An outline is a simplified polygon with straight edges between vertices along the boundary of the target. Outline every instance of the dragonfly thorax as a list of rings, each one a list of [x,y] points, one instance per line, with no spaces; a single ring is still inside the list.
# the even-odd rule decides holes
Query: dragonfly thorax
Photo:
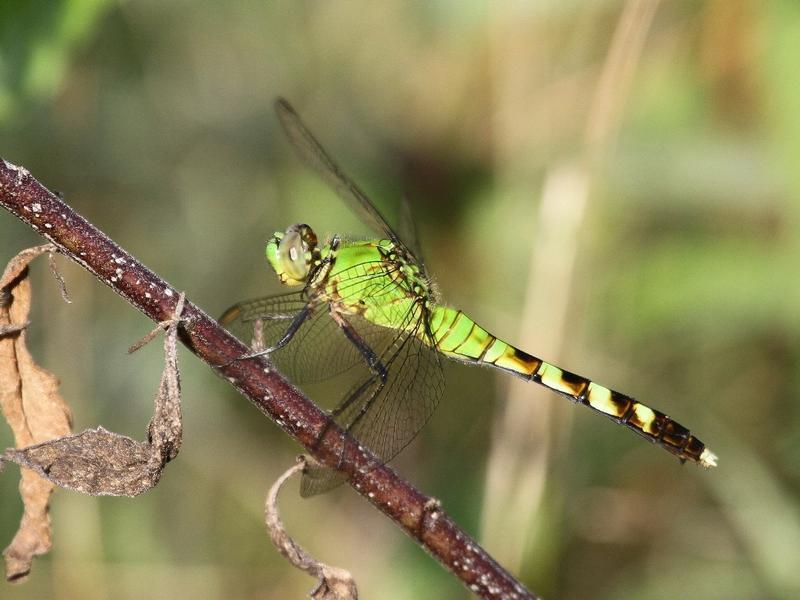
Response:
[[[296,224],[291,226],[284,232],[276,232],[268,242],[266,248],[266,256],[269,263],[283,284],[292,286],[305,284],[314,266],[319,264],[320,256],[317,237],[311,227],[305,224]]]

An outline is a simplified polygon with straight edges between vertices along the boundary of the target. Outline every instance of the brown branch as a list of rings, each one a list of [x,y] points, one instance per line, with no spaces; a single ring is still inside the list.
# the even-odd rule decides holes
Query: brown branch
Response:
[[[422,494],[344,432],[319,408],[294,388],[262,358],[239,361],[233,360],[251,351],[192,303],[187,301],[182,314],[181,341],[197,356],[230,382],[234,387],[299,443],[318,461],[345,474],[353,488],[393,521],[481,598],[535,598],[532,594],[499,565],[448,516],[433,499]],[[58,246],[61,252],[76,261],[155,322],[164,322],[174,314],[179,295],[177,290],[143,265],[37,181],[24,169],[0,159],[0,204]]]

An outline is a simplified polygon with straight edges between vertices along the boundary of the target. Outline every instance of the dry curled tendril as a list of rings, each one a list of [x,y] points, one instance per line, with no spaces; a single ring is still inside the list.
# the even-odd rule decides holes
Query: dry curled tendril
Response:
[[[136,496],[156,486],[166,463],[177,456],[182,440],[179,375],[177,361],[177,335],[185,294],[180,295],[173,318],[161,324],[132,349],[136,350],[165,329],[165,363],[155,400],[154,414],[149,424],[146,442],[141,442],[99,427],[70,435],[71,411],[59,394],[57,378],[34,363],[25,345],[31,294],[27,265],[37,256],[47,252],[50,256],[50,266],[63,297],[67,302],[65,286],[52,258],[55,246],[47,244],[23,251],[10,261],[0,282],[0,408],[14,435],[15,448],[7,449],[0,457],[0,468],[8,461],[23,466],[20,490],[24,505],[24,513],[18,532],[4,552],[7,581],[21,581],[30,573],[33,557],[46,553],[51,546],[50,521],[48,514],[49,498],[54,485],[92,495]]]
[[[265,521],[269,535],[273,543],[282,555],[295,567],[308,573],[317,578],[318,584],[309,594],[313,600],[357,600],[358,594],[355,582],[351,574],[346,570],[325,564],[317,560],[291,538],[286,531],[278,513],[277,504],[278,495],[283,485],[294,475],[303,472],[306,467],[306,460],[305,456],[299,456],[296,464],[279,477],[269,490],[266,501],[265,510]]]

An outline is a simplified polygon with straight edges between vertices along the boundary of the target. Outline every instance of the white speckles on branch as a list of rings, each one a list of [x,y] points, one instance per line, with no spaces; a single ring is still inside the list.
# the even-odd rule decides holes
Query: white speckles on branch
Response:
[[[50,229],[54,226],[50,223],[45,223],[44,225],[46,229]]]
[[[10,170],[16,172],[16,176],[15,185],[19,185],[24,177],[28,176],[29,172],[23,167],[15,165],[7,161],[3,160],[5,167]]]
[[[116,268],[115,271],[115,275],[111,277],[111,280],[116,282],[117,281],[121,281],[123,278],[124,271],[120,268]]]
[[[22,181],[25,177],[29,176],[29,172],[23,167],[19,166],[16,168],[16,172],[15,185],[17,186],[21,185]]]
[[[149,292],[145,292],[145,296],[148,300],[149,299],[152,297],[150,293]]]
[[[42,211],[42,207],[40,203],[36,202],[35,202],[31,204],[30,208],[32,212],[37,213],[41,213]]]
[[[169,288],[165,288],[164,293],[167,297],[172,297],[173,295],[173,291]]]

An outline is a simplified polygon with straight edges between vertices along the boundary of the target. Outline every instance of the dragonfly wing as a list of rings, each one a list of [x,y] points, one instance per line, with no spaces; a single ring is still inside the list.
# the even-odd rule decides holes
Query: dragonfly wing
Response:
[[[279,371],[296,384],[320,382],[337,376],[363,361],[357,350],[345,337],[338,326],[329,315],[326,303],[318,303],[313,309],[313,313],[295,334],[288,344],[270,355],[270,359]],[[286,331],[295,315],[309,305],[309,300],[300,292],[259,298],[238,303],[226,311],[219,322],[242,340],[256,350],[274,345]],[[259,344],[254,344],[254,340],[259,340]]]
[[[424,266],[422,263],[422,255],[416,223],[413,217],[410,203],[407,197],[403,195],[401,203],[398,225],[398,231],[400,236],[404,241],[406,247],[411,250],[412,254],[417,260],[420,267],[425,272]]]
[[[378,354],[387,374],[385,385],[378,374],[373,373],[359,381],[351,390],[333,413],[336,421],[363,445],[369,448],[383,461],[389,461],[411,442],[432,415],[443,393],[444,378],[440,355],[418,337],[418,332],[427,335],[424,307],[416,305],[406,316],[402,329],[389,331],[391,336],[383,351]],[[311,467],[304,478],[301,487],[301,495],[310,496],[324,492],[343,482],[344,478],[334,471],[320,467]]]
[[[317,173],[325,183],[335,191],[356,214],[375,230],[384,234],[397,244],[408,249],[361,189],[340,168],[311,133],[289,102],[279,97],[275,102],[275,110],[282,126],[301,161]]]

